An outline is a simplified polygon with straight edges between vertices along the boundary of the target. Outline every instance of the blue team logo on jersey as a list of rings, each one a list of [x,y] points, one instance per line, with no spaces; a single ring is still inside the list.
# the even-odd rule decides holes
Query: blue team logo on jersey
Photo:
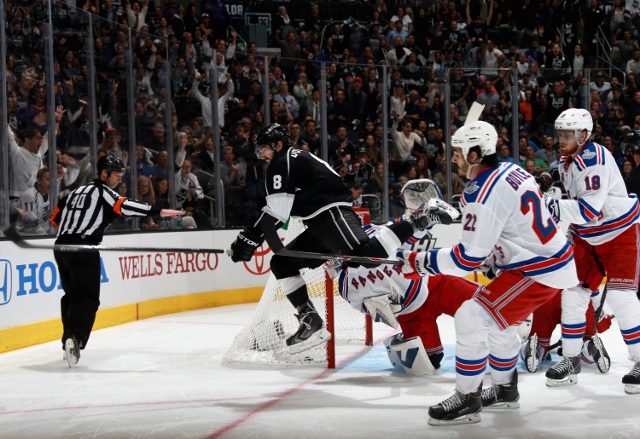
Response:
[[[480,188],[476,182],[477,181],[472,181],[471,183],[467,185],[464,191],[467,194],[472,194],[480,189]]]
[[[12,267],[10,261],[4,259],[0,259],[0,305],[6,304],[10,302],[12,294]]]
[[[581,156],[583,160],[587,160],[591,159],[596,156],[596,153],[592,151],[588,150],[585,150]]]

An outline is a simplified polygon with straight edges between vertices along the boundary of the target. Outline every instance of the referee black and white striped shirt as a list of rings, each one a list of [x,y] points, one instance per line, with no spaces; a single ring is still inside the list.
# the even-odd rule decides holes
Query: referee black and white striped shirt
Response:
[[[104,230],[113,220],[120,216],[146,216],[152,214],[159,214],[162,209],[148,204],[144,202],[126,198],[121,196],[98,178],[75,190],[59,201],[51,216],[50,220],[58,229],[57,237],[76,237],[88,240],[98,244],[102,241]]]

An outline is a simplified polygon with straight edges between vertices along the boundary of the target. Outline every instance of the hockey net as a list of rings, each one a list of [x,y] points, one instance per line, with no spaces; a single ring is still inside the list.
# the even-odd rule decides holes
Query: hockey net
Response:
[[[252,318],[235,338],[232,345],[223,357],[223,363],[233,366],[262,368],[269,367],[288,367],[326,365],[330,368],[335,367],[335,344],[359,343],[371,345],[372,341],[372,327],[370,318],[352,308],[346,301],[339,296],[337,287],[325,273],[323,267],[313,269],[303,269],[302,275],[306,282],[310,298],[319,314],[324,316],[326,326],[332,337],[330,341],[296,355],[289,354],[285,340],[298,329],[299,324],[295,316],[295,310],[282,291],[273,274],[270,275],[259,303]],[[290,220],[285,239],[285,245],[301,233],[305,227],[300,220]]]

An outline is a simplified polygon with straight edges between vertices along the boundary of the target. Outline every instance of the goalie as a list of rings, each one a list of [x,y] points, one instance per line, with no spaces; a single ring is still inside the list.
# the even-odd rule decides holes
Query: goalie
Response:
[[[403,332],[396,334],[384,341],[390,361],[394,367],[402,369],[411,376],[436,375],[441,374],[441,364],[444,354],[436,320],[442,314],[453,316],[461,304],[475,296],[482,286],[463,278],[443,275],[426,277],[420,280],[409,280],[404,277],[400,266],[387,265],[375,268],[360,267],[356,268],[343,267],[339,271],[331,273],[332,266],[327,267],[334,278],[338,276],[339,293],[353,307],[361,312],[370,314],[375,321],[382,321],[395,328],[400,327]],[[407,209],[404,217],[409,217],[424,204],[438,205],[451,211],[454,217],[457,213],[454,208],[440,200],[441,196],[439,189],[431,180],[411,180],[401,189]],[[417,232],[402,245],[402,249],[411,249],[428,233],[426,230]],[[366,225],[362,227],[369,236],[374,236],[384,230],[388,225],[380,226]]]
[[[327,253],[338,255],[385,257],[413,234],[436,223],[448,223],[452,221],[447,212],[436,206],[427,206],[408,219],[390,226],[372,239],[362,230],[360,218],[352,210],[352,193],[340,177],[328,164],[307,151],[297,149],[285,127],[275,123],[261,131],[255,140],[257,152],[263,160],[269,162],[265,176],[266,204],[258,221],[253,226],[245,227],[231,246],[233,262],[248,261],[265,239],[274,253],[270,263],[271,269],[287,298],[296,310],[300,328],[286,340],[289,353],[297,354],[327,341],[331,337],[310,300],[304,278],[300,273],[301,268],[318,268],[325,262],[317,259],[293,258],[277,254],[283,248],[275,229],[290,217],[301,219],[306,227],[305,231],[287,245],[287,250]]]

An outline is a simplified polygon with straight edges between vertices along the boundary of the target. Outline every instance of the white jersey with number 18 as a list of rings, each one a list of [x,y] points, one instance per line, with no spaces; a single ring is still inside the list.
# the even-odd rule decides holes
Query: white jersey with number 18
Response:
[[[571,230],[592,245],[598,245],[609,241],[622,233],[638,221],[640,214],[640,206],[636,197],[629,197],[623,180],[614,158],[606,148],[596,143],[592,142],[586,145],[580,153],[572,161],[567,157],[561,157],[559,169],[561,178],[570,200],[560,200],[560,219],[572,222]]]

